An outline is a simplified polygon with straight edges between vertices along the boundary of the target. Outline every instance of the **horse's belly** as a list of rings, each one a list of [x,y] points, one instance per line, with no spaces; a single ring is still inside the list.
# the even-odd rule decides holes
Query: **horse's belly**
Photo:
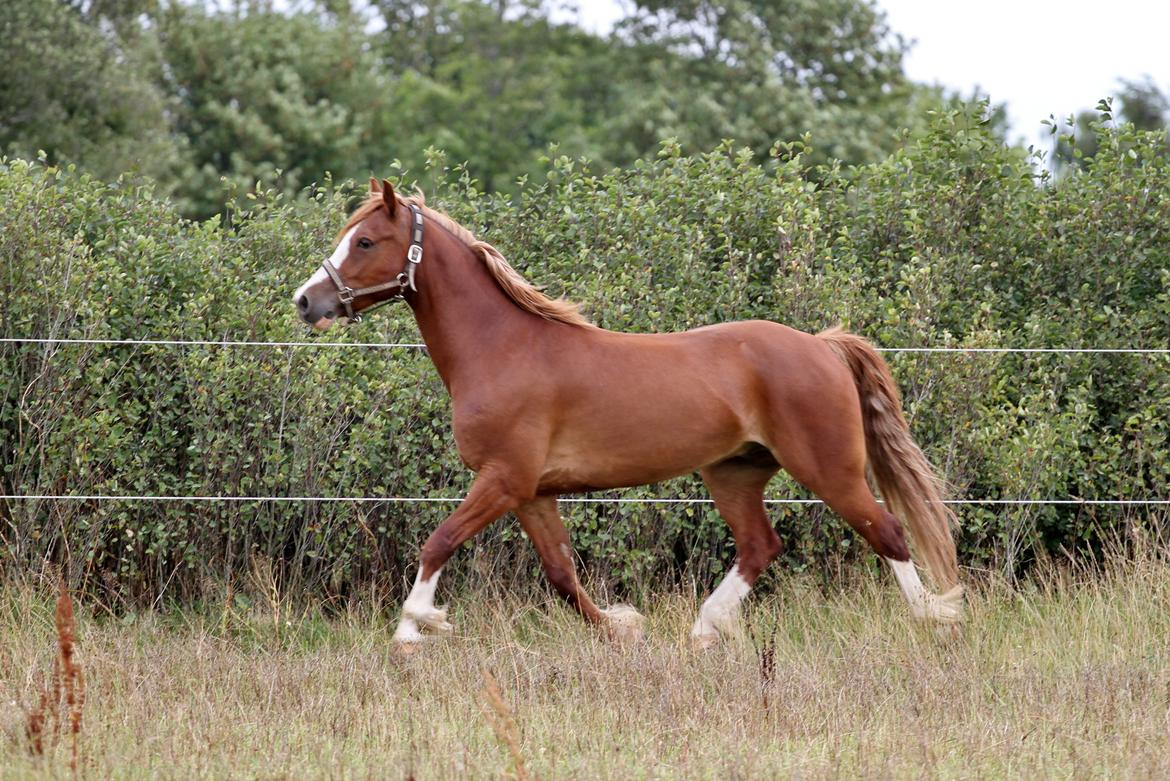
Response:
[[[675,339],[630,338],[628,345],[596,357],[589,371],[578,370],[557,399],[556,424],[539,486],[547,492],[619,487],[652,483],[691,472],[737,453],[748,441],[760,441],[763,411],[759,372],[750,352],[716,333],[681,335]]]
[[[539,483],[540,494],[567,493],[649,484],[692,472],[703,466],[730,456],[743,446],[744,438],[739,431],[703,432],[701,436],[685,430],[615,433],[595,431],[577,438],[567,437],[553,443]]]

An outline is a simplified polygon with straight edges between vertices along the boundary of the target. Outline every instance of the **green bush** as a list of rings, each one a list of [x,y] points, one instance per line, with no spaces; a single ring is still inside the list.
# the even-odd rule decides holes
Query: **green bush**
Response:
[[[728,144],[702,156],[685,156],[667,142],[657,159],[603,174],[566,159],[549,160],[547,181],[514,197],[482,194],[467,173],[436,160],[431,174],[442,182],[430,200],[498,246],[528,278],[577,300],[604,328],[665,331],[758,316],[814,331],[840,322],[886,347],[1170,347],[1170,170],[1156,136],[1123,127],[1101,131],[1099,152],[1087,167],[1053,184],[1019,151],[1001,146],[976,114],[936,116],[930,135],[879,164],[856,169],[807,168],[800,144],[779,147],[770,167]],[[4,344],[0,345],[0,484],[5,494],[97,494],[283,496],[459,496],[471,482],[452,445],[447,395],[422,351],[380,349]],[[0,165],[1,336],[273,341],[306,339],[287,298],[326,253],[349,203],[346,188],[314,190],[297,203],[263,191],[249,210],[194,224],[139,180],[104,184],[72,171],[12,159]],[[916,436],[961,495],[982,498],[1165,498],[1170,479],[1167,355],[971,353],[890,353]],[[248,578],[259,562],[272,565],[282,586],[338,595],[372,582],[402,583],[412,573],[417,547],[451,507],[441,504],[314,502],[182,502],[7,500],[0,503],[0,567],[10,576],[55,563],[87,587],[133,599],[200,596],[205,583]],[[710,505],[564,505],[585,565],[620,590],[713,577],[734,555],[728,534]],[[962,562],[1014,572],[1053,552],[1092,556],[1106,539],[1165,521],[1156,507],[960,506]],[[787,545],[780,569],[834,566],[858,559],[860,544],[842,522],[816,507],[780,505],[771,513]],[[409,310],[401,306],[328,338],[345,341],[417,342]],[[475,544],[493,560],[533,566],[514,521],[494,526]],[[622,492],[633,497],[706,495],[696,478]],[[792,481],[777,479],[772,496],[806,496]]]

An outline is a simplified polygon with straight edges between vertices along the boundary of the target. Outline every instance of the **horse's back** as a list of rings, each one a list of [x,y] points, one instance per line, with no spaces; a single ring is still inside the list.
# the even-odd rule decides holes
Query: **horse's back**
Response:
[[[715,373],[766,381],[777,380],[790,387],[839,381],[848,375],[847,369],[835,356],[823,340],[812,334],[769,320],[745,320],[709,325],[685,331],[656,334],[633,334],[596,330],[593,335],[604,344],[612,360],[644,366],[647,359],[664,357],[676,368],[704,374]]]

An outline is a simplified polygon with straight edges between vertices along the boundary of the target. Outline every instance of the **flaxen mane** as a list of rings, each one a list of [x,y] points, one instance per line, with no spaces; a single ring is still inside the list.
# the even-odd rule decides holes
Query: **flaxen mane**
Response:
[[[413,204],[420,208],[426,216],[453,234],[478,256],[503,292],[520,308],[546,319],[584,327],[594,327],[582,313],[576,303],[563,299],[551,299],[527,282],[506,260],[498,250],[486,242],[479,240],[466,228],[448,216],[427,206],[421,194],[399,199],[400,203]],[[372,193],[352,214],[339,234],[339,238],[382,206],[383,202],[381,193]]]

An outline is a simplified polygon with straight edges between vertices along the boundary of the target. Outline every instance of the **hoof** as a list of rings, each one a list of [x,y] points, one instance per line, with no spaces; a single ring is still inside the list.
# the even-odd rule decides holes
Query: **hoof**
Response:
[[[393,644],[393,655],[400,660],[404,660],[412,658],[420,653],[423,649],[424,642],[421,640],[402,640],[396,639]]]
[[[447,621],[447,609],[431,607],[412,611],[407,605],[403,610],[403,616],[413,620],[418,626],[436,634],[451,634],[454,628],[452,624]]]
[[[957,585],[940,595],[925,593],[921,603],[915,606],[913,612],[915,617],[921,620],[934,622],[944,625],[954,625],[962,621],[964,616],[963,603],[963,597],[964,591],[962,585]]]
[[[698,619],[691,632],[691,644],[694,650],[704,652],[726,644],[742,644],[744,637],[742,626],[737,622],[724,622],[718,625]]]
[[[699,652],[706,652],[711,650],[720,645],[722,639],[718,632],[708,632],[704,633],[691,634],[691,646],[694,651]]]
[[[447,620],[447,610],[431,607],[421,609],[412,609],[408,605],[403,608],[402,615],[393,636],[395,655],[401,658],[405,658],[415,655],[429,639],[437,636],[448,635],[453,632],[453,627]]]
[[[954,642],[960,640],[963,635],[962,623],[955,623],[935,623],[933,627],[935,634],[941,641],[950,642]]]
[[[936,621],[943,624],[955,624],[962,621],[964,616],[963,596],[964,592],[962,585],[956,585],[946,592],[935,597],[931,606],[932,618]]]
[[[730,610],[713,610],[701,611],[699,616],[694,623],[691,632],[691,643],[693,648],[698,651],[706,651],[727,642],[738,643],[744,640],[743,628],[740,622],[738,609]]]
[[[606,629],[611,639],[620,644],[631,644],[639,642],[644,638],[644,630],[645,618],[630,605],[620,604],[601,611],[606,620]]]

